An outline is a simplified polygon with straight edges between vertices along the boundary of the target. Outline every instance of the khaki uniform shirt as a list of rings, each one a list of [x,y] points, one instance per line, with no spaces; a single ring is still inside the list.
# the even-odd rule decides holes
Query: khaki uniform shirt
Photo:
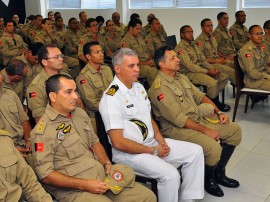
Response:
[[[7,88],[14,91],[18,96],[21,101],[22,101],[24,96],[24,91],[23,93],[24,86],[23,81],[20,81],[15,83],[11,83],[5,70],[4,68],[0,73],[3,77],[3,87]]]
[[[264,48],[264,51],[266,55],[266,62],[269,63],[270,63],[270,36],[266,35],[264,35],[262,44],[262,48]]]
[[[87,33],[88,31],[85,24],[83,24],[80,22],[78,23],[79,29],[83,35]]]
[[[22,104],[14,91],[1,87],[0,90],[0,130],[4,130],[9,132],[13,141],[15,144],[24,145],[24,141],[23,137],[24,133],[23,130],[22,123],[28,120],[29,119],[23,108]]]
[[[58,37],[62,43],[61,46],[57,47],[61,50],[64,46],[66,41],[66,37],[67,29],[63,28],[62,29],[54,28],[54,33],[56,37],[57,35],[57,39]]]
[[[14,146],[13,142],[6,131],[0,131],[0,140],[1,144],[0,151],[0,197],[1,201],[11,202],[20,201],[21,196],[23,195],[27,201],[53,202],[51,196],[47,193],[45,191],[38,181],[36,176],[34,172],[30,166],[26,162],[21,155]]]
[[[64,38],[62,38],[59,34],[55,33],[54,36],[54,38],[51,38],[46,32],[42,31],[41,31],[37,33],[34,41],[35,43],[38,42],[43,43],[45,45],[54,45],[58,47],[60,50],[63,47],[64,43]]]
[[[218,25],[216,29],[214,30],[213,34],[216,39],[218,46],[218,51],[223,55],[228,56],[232,54],[236,55],[236,51],[235,49],[232,41],[232,37],[229,32],[227,28],[224,28],[219,25]]]
[[[95,117],[95,112],[97,112],[99,107],[99,103],[103,94],[103,93],[108,87],[112,81],[113,79],[113,75],[111,70],[110,67],[106,66],[107,65],[102,65],[100,71],[98,71],[95,69],[88,63],[82,70],[76,79],[76,83],[78,88],[78,90],[85,105],[87,114],[92,118]]]
[[[125,36],[126,32],[126,26],[122,23],[120,23],[120,26],[118,26],[115,24],[114,28],[116,32],[118,32],[123,38]]]
[[[140,61],[146,61],[150,59],[148,54],[148,49],[146,44],[144,40],[140,35],[136,37],[135,37],[128,32],[122,40],[121,42],[121,46],[125,48],[129,48],[135,51],[136,51],[137,54]]]
[[[27,74],[25,79],[24,80],[24,87],[26,87],[27,88],[35,77],[36,77],[38,73],[40,73],[43,68],[42,67],[40,64],[36,64],[32,66],[30,65],[23,55],[19,56],[14,58],[20,60],[26,64],[27,68]],[[26,89],[23,91],[26,92]]]
[[[176,127],[183,128],[186,122],[187,118],[190,118],[197,123],[200,119],[198,107],[201,101],[205,94],[192,84],[187,77],[179,73],[177,73],[175,78],[172,77],[160,71],[156,78],[148,93],[152,103],[153,107],[153,111],[156,117],[160,122],[163,130],[172,127]]]
[[[4,31],[4,27],[0,27],[0,37],[3,35]]]
[[[257,47],[255,45],[252,41],[250,41],[244,45],[238,52],[239,58],[238,58],[241,68],[244,72],[244,83],[245,83],[247,87],[252,87],[252,83],[256,80],[270,79],[270,69],[267,65],[265,59],[266,55],[263,48],[261,46]]]
[[[167,34],[162,24],[160,24],[160,33],[166,40]],[[149,24],[148,24],[143,27],[146,34],[149,35],[150,31],[151,33],[151,28]]]
[[[33,25],[29,23],[26,24],[22,26],[20,32],[21,30],[21,34],[24,36],[22,37],[30,37],[28,36],[29,34],[31,28],[32,30],[33,26]]]
[[[235,22],[229,29],[230,34],[231,34],[234,46],[236,50],[237,51],[241,49],[249,40],[248,34],[248,30],[246,26],[244,25],[239,25],[239,24]]]
[[[45,83],[50,76],[48,75],[44,69],[42,69],[42,70],[34,79],[29,86],[28,86],[26,95],[27,95],[28,106],[32,113],[33,118],[41,117],[44,114],[46,105],[48,103],[48,99],[46,94]],[[66,71],[62,70],[58,73],[68,74]]]
[[[32,148],[35,148],[33,152],[34,168],[39,179],[42,179],[48,176],[51,172],[56,171],[71,177],[83,179],[96,179],[104,182],[105,177],[104,168],[94,157],[94,153],[89,149],[94,145],[100,141],[94,132],[89,118],[85,112],[80,108],[76,108],[68,117],[60,114],[56,111],[48,104],[44,114],[31,133],[31,140]],[[61,199],[78,190],[74,190],[54,187],[45,185],[48,190],[50,190],[57,200]]]
[[[190,72],[195,73],[203,73],[207,74],[208,70],[212,69],[213,67],[206,61],[205,57],[199,47],[194,43],[190,43],[184,40],[181,40],[178,44],[175,49],[175,53],[176,52],[181,64],[180,72],[185,74],[186,73]]]
[[[92,36],[88,31],[88,33],[83,35],[79,40],[78,52],[78,56],[83,55],[83,46],[87,43],[93,41],[98,41],[102,49],[105,53],[109,50],[109,48],[103,36],[98,33],[96,37]]]
[[[39,33],[42,29],[43,28],[39,28],[35,26],[33,26],[29,31],[29,32],[28,36],[32,44],[33,43],[35,42],[35,40],[37,33]]]
[[[154,52],[159,48],[165,45],[166,45],[166,41],[165,37],[161,34],[159,33],[155,33],[151,31],[145,39],[146,44],[150,53],[153,59],[154,55]]]
[[[23,49],[28,49],[27,44],[25,44],[21,36],[15,34],[14,33],[12,38],[8,33],[4,32],[2,37],[0,39],[0,47],[2,55],[3,63],[6,67],[7,66],[8,62],[14,58],[15,56],[19,56],[20,54],[20,50]]]
[[[196,39],[195,41],[197,45],[201,50],[206,58],[213,59],[217,59],[221,57],[217,54],[217,46],[218,46],[216,41],[215,36],[214,38],[212,34],[209,39],[208,37],[205,33],[201,33]]]
[[[118,32],[114,32],[113,34],[109,32],[106,32],[104,36],[105,39],[108,46],[112,52],[116,52],[117,50],[121,48],[121,43],[122,37]]]
[[[78,49],[79,41],[80,37],[84,34],[79,30],[76,31],[78,32],[74,32],[69,29],[68,29],[65,36],[66,40],[65,45],[65,55],[78,59]]]

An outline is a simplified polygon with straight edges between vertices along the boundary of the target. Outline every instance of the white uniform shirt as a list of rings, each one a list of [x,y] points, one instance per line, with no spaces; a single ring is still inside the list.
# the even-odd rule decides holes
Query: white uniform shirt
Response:
[[[113,129],[123,129],[123,136],[126,138],[145,145],[147,146],[153,144],[154,140],[154,131],[152,126],[151,117],[151,105],[146,91],[140,83],[134,82],[131,89],[129,89],[115,76],[113,81],[109,87],[104,93],[99,105],[99,110],[102,116],[106,131]],[[126,122],[133,118],[137,119],[141,121],[146,124],[148,131],[148,135],[144,141],[142,134],[130,126],[131,125]],[[127,158],[129,154],[122,152],[112,147],[113,159],[120,159]],[[119,88],[114,95],[109,95],[105,93],[114,85],[117,85]]]

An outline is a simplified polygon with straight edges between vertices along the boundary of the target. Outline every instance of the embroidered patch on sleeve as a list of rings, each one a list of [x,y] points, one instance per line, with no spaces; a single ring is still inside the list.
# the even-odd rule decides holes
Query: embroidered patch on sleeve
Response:
[[[36,92],[32,92],[30,93],[29,94],[30,99],[31,98],[35,98],[36,96]]]
[[[43,142],[39,142],[34,144],[35,146],[35,151],[38,152],[43,152],[44,150],[44,143]]]
[[[249,53],[245,55],[247,57],[245,58],[250,58],[252,55]]]
[[[164,98],[164,94],[161,94],[157,96],[158,101],[160,101]]]
[[[81,86],[82,85],[86,83],[86,80],[84,79],[80,81]]]

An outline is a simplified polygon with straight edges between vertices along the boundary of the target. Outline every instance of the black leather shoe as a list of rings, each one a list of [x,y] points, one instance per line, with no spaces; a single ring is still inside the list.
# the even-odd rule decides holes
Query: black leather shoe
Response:
[[[214,196],[219,197],[223,197],[224,195],[223,191],[215,181],[214,179],[210,179],[206,182],[205,183],[205,188],[206,192]]]
[[[231,107],[228,105],[224,104],[220,102],[219,103],[215,103],[219,109],[223,112],[227,112],[230,111]]]
[[[229,188],[236,188],[240,186],[240,184],[237,180],[229,178],[224,174],[220,173],[218,172],[220,171],[216,171],[216,182],[219,184]]]

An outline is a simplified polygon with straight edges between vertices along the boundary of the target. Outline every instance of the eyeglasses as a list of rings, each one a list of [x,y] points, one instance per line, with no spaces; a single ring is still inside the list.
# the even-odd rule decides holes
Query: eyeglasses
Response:
[[[252,35],[257,35],[255,36],[264,35],[264,32],[255,32],[257,33],[252,33]]]
[[[16,46],[17,44],[16,40],[13,38],[14,45]]]
[[[50,57],[45,58],[46,60],[51,59],[55,59],[64,58],[64,54],[60,54],[58,55],[57,55]]]

